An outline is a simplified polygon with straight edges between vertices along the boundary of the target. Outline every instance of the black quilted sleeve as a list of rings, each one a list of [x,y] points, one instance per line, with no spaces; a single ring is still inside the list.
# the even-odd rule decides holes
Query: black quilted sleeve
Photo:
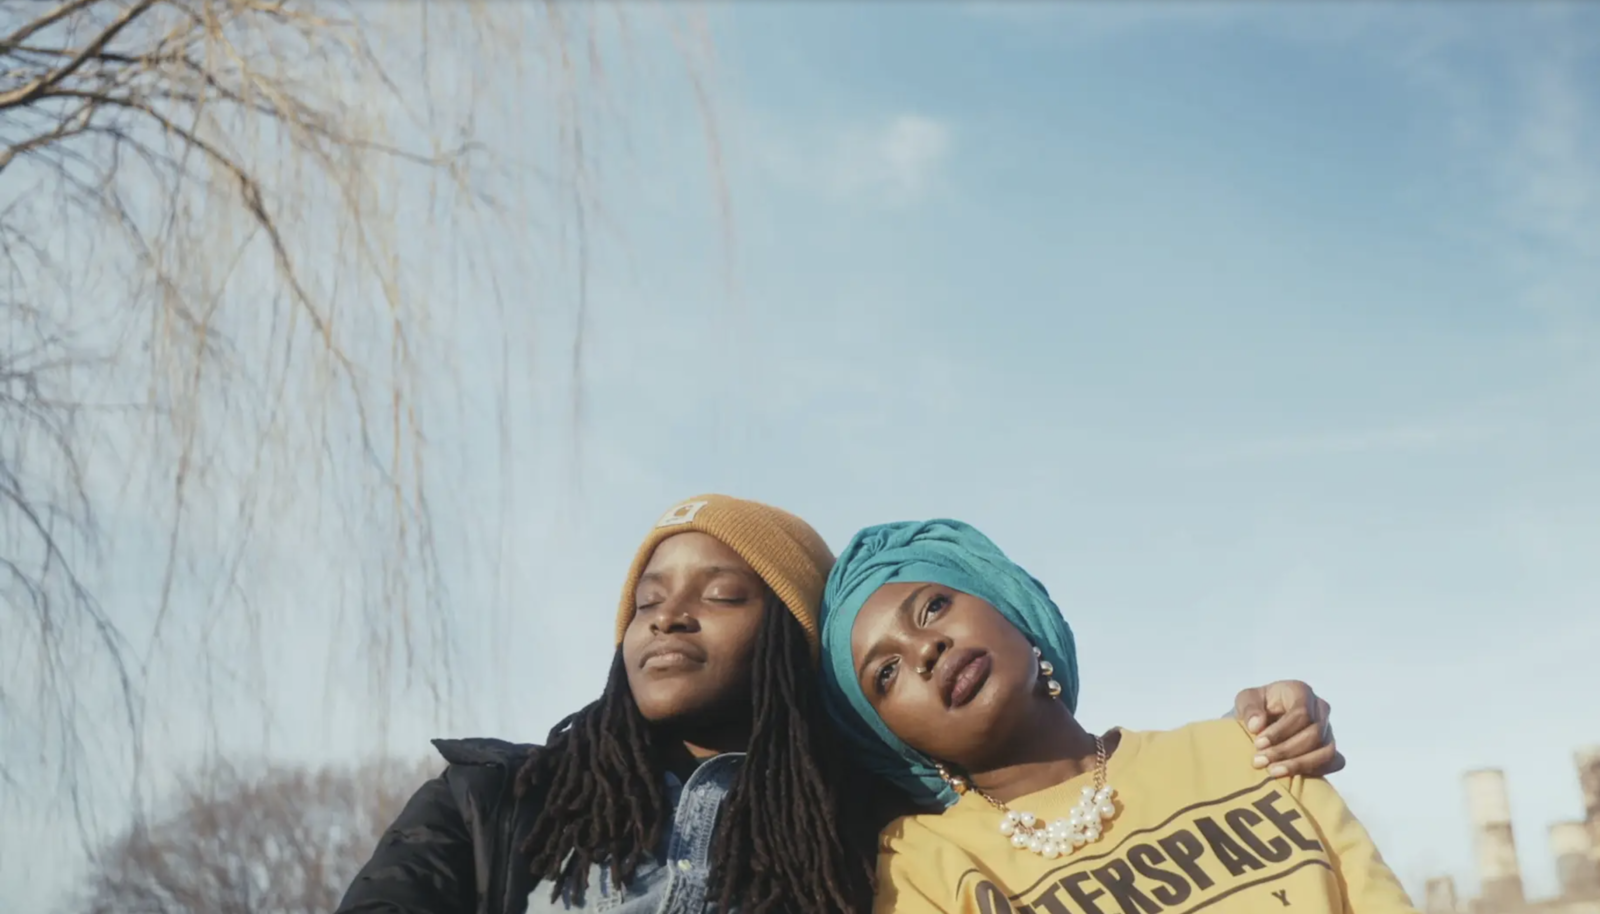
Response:
[[[458,772],[452,768],[421,786],[381,838],[371,858],[360,870],[334,914],[474,914],[478,898],[473,842],[449,780]]]

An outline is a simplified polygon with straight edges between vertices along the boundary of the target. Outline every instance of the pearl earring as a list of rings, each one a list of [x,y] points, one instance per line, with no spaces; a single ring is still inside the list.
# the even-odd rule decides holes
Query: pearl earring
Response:
[[[1042,651],[1036,645],[1032,650],[1038,659],[1039,675],[1045,679],[1047,691],[1052,699],[1059,698],[1062,691],[1061,685],[1053,678],[1054,668],[1050,662],[1042,658]]]
[[[942,762],[935,762],[936,770],[940,777],[947,782],[953,791],[959,795],[964,795],[968,788],[966,782],[961,778],[951,774]]]

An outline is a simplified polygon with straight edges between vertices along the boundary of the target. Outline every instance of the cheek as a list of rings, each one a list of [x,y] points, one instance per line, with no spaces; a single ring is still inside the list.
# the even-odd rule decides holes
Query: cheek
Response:
[[[705,617],[702,621],[701,642],[705,647],[714,665],[726,669],[742,669],[747,672],[752,665],[762,619],[762,610],[741,610]]]
[[[947,719],[942,700],[932,688],[920,688],[909,694],[895,694],[878,704],[876,709],[884,724],[898,737],[909,746],[930,755],[938,755],[951,734],[950,723]]]
[[[630,663],[627,667],[625,673],[629,689],[637,706],[647,719],[651,719],[654,701],[650,683],[639,676],[635,666]]]
[[[987,686],[967,710],[973,712],[971,716],[982,723],[985,727],[996,724],[1013,712],[1021,710],[1036,698],[1040,686],[1030,648],[1025,658],[1019,656],[1012,662],[1005,663],[993,673]]]
[[[629,670],[631,676],[638,657],[649,637],[648,625],[642,623],[640,617],[636,615],[624,633],[621,645],[625,664]]]

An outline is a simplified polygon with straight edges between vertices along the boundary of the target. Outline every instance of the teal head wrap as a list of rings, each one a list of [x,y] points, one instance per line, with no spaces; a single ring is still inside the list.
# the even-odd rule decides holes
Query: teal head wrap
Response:
[[[1009,559],[992,541],[971,526],[951,519],[922,522],[900,522],[869,527],[856,534],[833,567],[826,584],[821,607],[822,678],[825,703],[830,717],[862,754],[867,768],[895,783],[922,804],[941,808],[951,806],[958,798],[938,774],[931,760],[896,737],[873,709],[859,683],[851,650],[851,633],[863,604],[882,586],[896,582],[934,583],[979,597],[989,603],[1039,647],[1044,658],[1055,667],[1054,677],[1062,686],[1061,701],[1075,711],[1079,682],[1073,634],[1043,585]]]

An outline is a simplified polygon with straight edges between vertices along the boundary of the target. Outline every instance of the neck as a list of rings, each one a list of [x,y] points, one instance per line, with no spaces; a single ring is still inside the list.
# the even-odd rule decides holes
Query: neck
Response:
[[[667,769],[684,778],[691,773],[705,760],[729,752],[744,752],[748,750],[751,733],[750,722],[746,721],[735,724],[728,724],[682,733],[668,745],[663,763]]]
[[[1053,786],[1094,770],[1097,763],[1095,736],[1084,729],[1067,708],[1057,700],[1041,704],[1040,711],[1021,728],[1022,736],[1006,741],[1010,746],[1004,756],[970,771],[973,785],[996,800],[1005,803]]]

